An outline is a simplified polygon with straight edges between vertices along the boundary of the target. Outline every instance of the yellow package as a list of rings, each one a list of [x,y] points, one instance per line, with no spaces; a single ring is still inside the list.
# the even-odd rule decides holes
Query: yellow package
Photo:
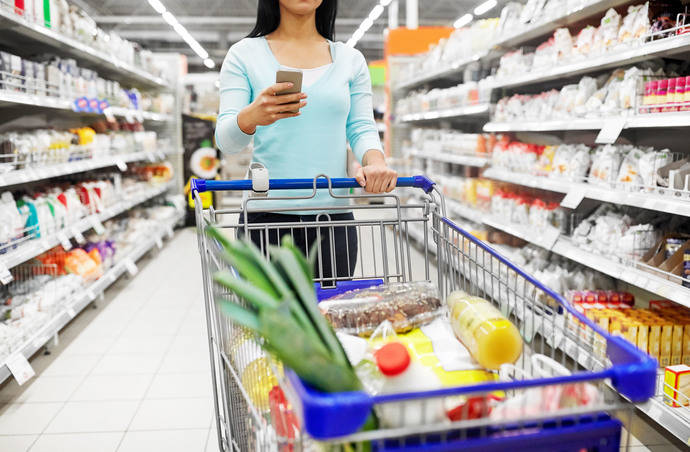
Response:
[[[677,323],[673,325],[671,345],[671,365],[676,365],[681,364],[682,360],[683,346],[683,326]]]
[[[690,367],[686,365],[677,365],[666,367],[664,378],[664,393],[666,396],[664,399],[665,403],[673,407],[678,407],[684,405],[688,405],[690,394]]]
[[[690,365],[690,323],[686,323],[684,326],[684,330],[682,344],[682,363],[686,365]]]
[[[637,344],[638,328],[636,322],[629,320],[624,320],[621,324],[620,334],[629,342],[632,344]]]
[[[394,335],[384,338],[374,335],[369,340],[375,350],[383,344],[392,341],[398,341],[404,344],[408,349],[412,359],[416,360],[421,364],[431,369],[438,377],[443,386],[447,387],[464,386],[497,380],[497,375],[483,369],[476,364],[467,350],[456,338],[447,320],[440,318],[424,326],[412,330],[406,333]]]
[[[655,322],[650,323],[649,332],[648,353],[653,357],[658,360],[660,355],[660,347],[661,325]]]
[[[636,346],[642,351],[646,353],[648,352],[649,329],[649,325],[642,321],[636,320],[637,325],[638,329],[637,336],[637,341]]]
[[[660,345],[660,367],[665,367],[670,365],[671,354],[672,348],[673,326],[666,321],[665,321],[661,328]]]
[[[477,206],[477,178],[468,178],[470,179],[465,179],[464,184],[463,197],[464,202],[472,206]]]

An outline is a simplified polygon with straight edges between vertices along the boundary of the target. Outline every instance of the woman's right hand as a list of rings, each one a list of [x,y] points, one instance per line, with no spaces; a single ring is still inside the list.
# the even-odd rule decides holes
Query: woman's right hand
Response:
[[[255,133],[257,126],[264,126],[272,124],[281,119],[295,117],[300,115],[299,109],[303,107],[308,103],[302,99],[306,99],[307,95],[302,93],[279,95],[275,94],[291,88],[293,84],[289,82],[284,82],[272,85],[260,93],[253,102],[240,111],[237,118],[238,125],[243,132],[250,135]]]

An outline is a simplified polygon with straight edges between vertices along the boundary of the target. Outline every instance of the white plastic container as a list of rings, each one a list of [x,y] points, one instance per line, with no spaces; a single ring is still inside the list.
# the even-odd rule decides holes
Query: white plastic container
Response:
[[[385,378],[380,394],[393,394],[436,390],[442,387],[441,383],[435,373],[430,369],[411,359],[410,354],[406,347],[398,342],[390,342],[381,347],[375,354],[377,366]],[[442,422],[446,419],[442,398],[434,399],[423,399],[381,404],[377,408],[381,422],[384,427],[397,427],[427,425]]]

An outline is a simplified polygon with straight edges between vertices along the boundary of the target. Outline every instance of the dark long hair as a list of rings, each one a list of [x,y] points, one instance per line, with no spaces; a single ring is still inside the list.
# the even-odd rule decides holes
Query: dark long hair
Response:
[[[266,36],[277,29],[280,23],[280,13],[279,0],[259,0],[257,12],[257,18],[255,26],[248,36],[249,38]],[[325,38],[332,41],[335,39],[335,22],[337,14],[337,0],[323,0],[321,5],[317,9],[315,18],[317,31]]]

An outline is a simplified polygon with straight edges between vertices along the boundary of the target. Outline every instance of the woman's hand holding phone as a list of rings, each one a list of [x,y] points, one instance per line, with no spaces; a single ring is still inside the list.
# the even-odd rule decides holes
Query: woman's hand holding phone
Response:
[[[272,124],[281,119],[295,117],[300,115],[299,110],[308,103],[304,100],[308,96],[304,93],[288,94],[277,94],[293,87],[293,83],[288,82],[277,83],[269,87],[259,94],[253,102],[240,111],[237,118],[238,125],[243,132],[250,135],[255,133],[257,126],[264,126]]]

